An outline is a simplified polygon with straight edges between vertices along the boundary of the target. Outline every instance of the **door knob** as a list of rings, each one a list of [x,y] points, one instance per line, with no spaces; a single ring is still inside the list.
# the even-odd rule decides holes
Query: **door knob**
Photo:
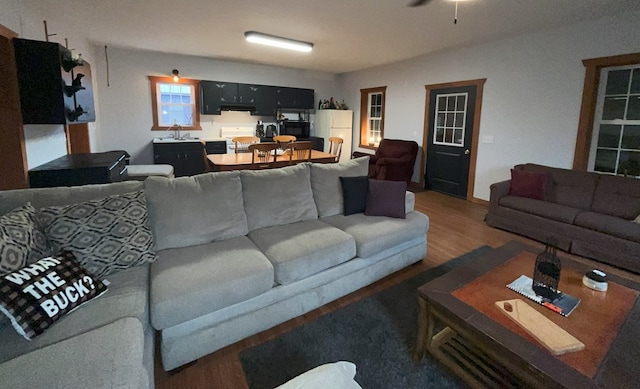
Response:
[[[470,152],[467,148],[464,153],[465,155],[469,155],[470,153]]]

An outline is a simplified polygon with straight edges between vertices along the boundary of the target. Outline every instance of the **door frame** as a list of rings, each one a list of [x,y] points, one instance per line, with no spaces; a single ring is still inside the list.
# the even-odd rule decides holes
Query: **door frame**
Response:
[[[430,121],[430,117],[429,113],[430,107],[430,95],[433,90],[450,88],[476,86],[476,90],[475,109],[473,121],[473,130],[470,159],[468,184],[466,197],[468,201],[475,201],[477,200],[473,197],[475,178],[477,151],[477,146],[479,138],[479,130],[481,113],[483,90],[483,86],[487,79],[478,79],[452,82],[426,85],[425,86],[426,91],[424,117],[423,140],[422,146],[420,174],[420,187],[424,188],[425,184],[425,172],[428,141],[428,132]]]

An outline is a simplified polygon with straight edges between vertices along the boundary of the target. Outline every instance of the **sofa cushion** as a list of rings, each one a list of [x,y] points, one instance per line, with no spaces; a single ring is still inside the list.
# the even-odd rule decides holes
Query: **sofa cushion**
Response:
[[[365,258],[372,256],[388,249],[415,238],[422,237],[426,239],[426,235],[429,224],[429,218],[425,215],[419,212],[411,212],[406,214],[406,219],[400,219],[381,216],[367,216],[363,214],[356,214],[348,216],[338,215],[322,219],[322,221],[334,226],[353,236],[356,242],[356,252],[358,257]]]
[[[161,330],[185,322],[203,315],[249,299],[270,290],[274,282],[273,267],[265,255],[245,236],[201,245],[163,250],[158,253],[159,259],[151,266],[151,285],[150,296],[151,322],[155,329]]]
[[[317,219],[318,215],[311,190],[310,177],[310,163],[304,163],[296,165],[277,169],[259,170],[244,170],[240,172],[242,183],[242,192],[249,231],[267,227],[287,224],[305,220]]]
[[[511,169],[511,175],[509,195],[534,199],[540,200],[544,200],[547,180],[548,176],[546,173],[537,173],[522,171]]]
[[[582,227],[636,242],[640,242],[640,225],[633,223],[626,219],[592,212],[583,212],[578,215],[575,220],[575,224]]]
[[[317,212],[320,217],[326,217],[344,213],[344,205],[342,193],[342,189],[339,177],[352,177],[368,175],[369,161],[370,157],[366,156],[339,163],[322,164],[318,163],[311,164],[311,185],[313,192],[313,198],[317,207]]]
[[[528,213],[550,219],[570,224],[572,224],[576,216],[583,211],[579,209],[555,203],[527,198],[512,196],[504,196],[499,201],[499,205],[505,207]]]
[[[149,388],[148,372],[143,365],[144,337],[142,326],[135,318],[124,318],[83,334],[32,352],[17,357],[0,365],[1,386],[7,388]]]
[[[160,177],[149,177],[144,183],[149,210],[149,220],[155,239],[156,249],[159,250],[197,245],[242,236],[248,232],[246,215],[243,207],[242,186],[238,172],[221,172],[171,179]]]
[[[344,262],[354,257],[356,252],[356,246],[353,237],[342,231],[319,220],[306,221],[256,230],[249,233],[249,237],[274,265],[275,281],[280,284],[287,284],[301,279]]]
[[[366,202],[365,215],[372,216],[385,216],[405,219],[405,195],[407,187],[407,183],[403,181],[387,181],[371,179],[369,185]]]
[[[595,212],[631,220],[640,215],[640,180],[629,177],[602,175],[599,179],[596,189],[591,210]]]
[[[98,199],[113,195],[134,192],[143,189],[143,182],[131,181],[115,183],[66,187],[38,188],[0,191],[0,215],[4,214],[29,202],[31,203],[36,210],[43,207],[58,205],[64,205],[75,204],[91,200]]]
[[[14,210],[0,217],[0,275],[17,270],[23,267],[28,263],[32,263],[51,254],[47,239],[44,234],[36,223],[34,208],[29,202],[21,207]]]
[[[367,200],[367,195],[369,188],[369,176],[357,176],[355,177],[339,177],[342,186],[344,209],[343,215],[347,216],[351,214],[365,212]]]
[[[52,253],[58,253],[62,251],[71,251],[81,264],[98,277],[103,277],[119,271],[155,260],[153,236],[149,227],[145,195],[143,191],[136,192],[114,195],[99,199],[63,206],[53,206],[42,208],[38,211],[37,216],[51,245]]]
[[[71,253],[65,252],[58,256],[44,258],[15,272],[9,273],[0,278],[0,309],[11,321],[13,326],[20,335],[29,340],[41,334],[58,321],[75,309],[106,292],[107,288],[100,280],[81,266]]]
[[[550,178],[547,185],[547,189],[544,200],[584,210],[589,210],[593,201],[596,185],[600,175],[595,173],[557,168],[534,164],[517,165],[514,169],[529,172],[548,174]]]
[[[28,341],[18,334],[9,323],[0,325],[0,363],[31,351],[36,350],[103,326],[120,318],[129,317],[136,318],[146,330],[149,321],[148,316],[149,264],[128,269],[108,276],[108,291],[98,298],[91,301],[68,314],[45,332],[32,340]]]

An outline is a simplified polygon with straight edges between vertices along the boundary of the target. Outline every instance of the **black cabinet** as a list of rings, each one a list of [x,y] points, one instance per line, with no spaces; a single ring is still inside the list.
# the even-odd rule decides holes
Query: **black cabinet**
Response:
[[[253,109],[250,115],[265,116],[275,116],[276,110],[276,96],[277,88],[272,86],[249,84],[238,84],[240,100],[243,104],[249,104]]]
[[[95,116],[90,64],[83,60],[73,57],[71,51],[56,43],[21,39],[17,38],[13,40],[16,61],[22,114],[24,124],[63,124],[95,121]]]
[[[278,109],[313,109],[315,98],[313,89],[278,87],[276,96],[277,100],[276,104]]]
[[[313,109],[315,102],[314,89],[280,87],[264,85],[235,83],[215,81],[200,81],[200,88],[201,105],[200,110],[201,114],[219,115],[224,110],[245,110],[250,111],[252,115],[265,116],[275,116],[277,109]]]
[[[74,186],[90,184],[101,184],[122,181],[126,176],[126,160],[127,154],[123,151],[115,151],[111,152],[71,154],[63,156],[30,170],[29,175],[30,187],[35,188],[63,186]]]
[[[206,171],[204,143],[200,142],[177,142],[173,143],[153,143],[154,164],[167,164],[172,165],[174,169],[174,173],[176,177],[187,176],[204,173]]]

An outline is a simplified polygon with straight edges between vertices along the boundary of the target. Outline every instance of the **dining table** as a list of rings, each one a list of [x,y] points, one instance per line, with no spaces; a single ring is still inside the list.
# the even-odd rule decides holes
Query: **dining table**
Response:
[[[265,162],[260,162],[252,163],[252,154],[247,152],[242,153],[218,154],[208,154],[207,158],[209,165],[211,171],[226,171],[252,169],[252,170],[264,168]],[[275,163],[269,164],[268,168],[277,168],[308,161],[306,159],[299,159],[295,154],[291,158],[287,151],[278,156],[277,154]],[[315,150],[311,150],[311,157],[309,162],[320,163],[336,163],[335,155],[321,151]]]

